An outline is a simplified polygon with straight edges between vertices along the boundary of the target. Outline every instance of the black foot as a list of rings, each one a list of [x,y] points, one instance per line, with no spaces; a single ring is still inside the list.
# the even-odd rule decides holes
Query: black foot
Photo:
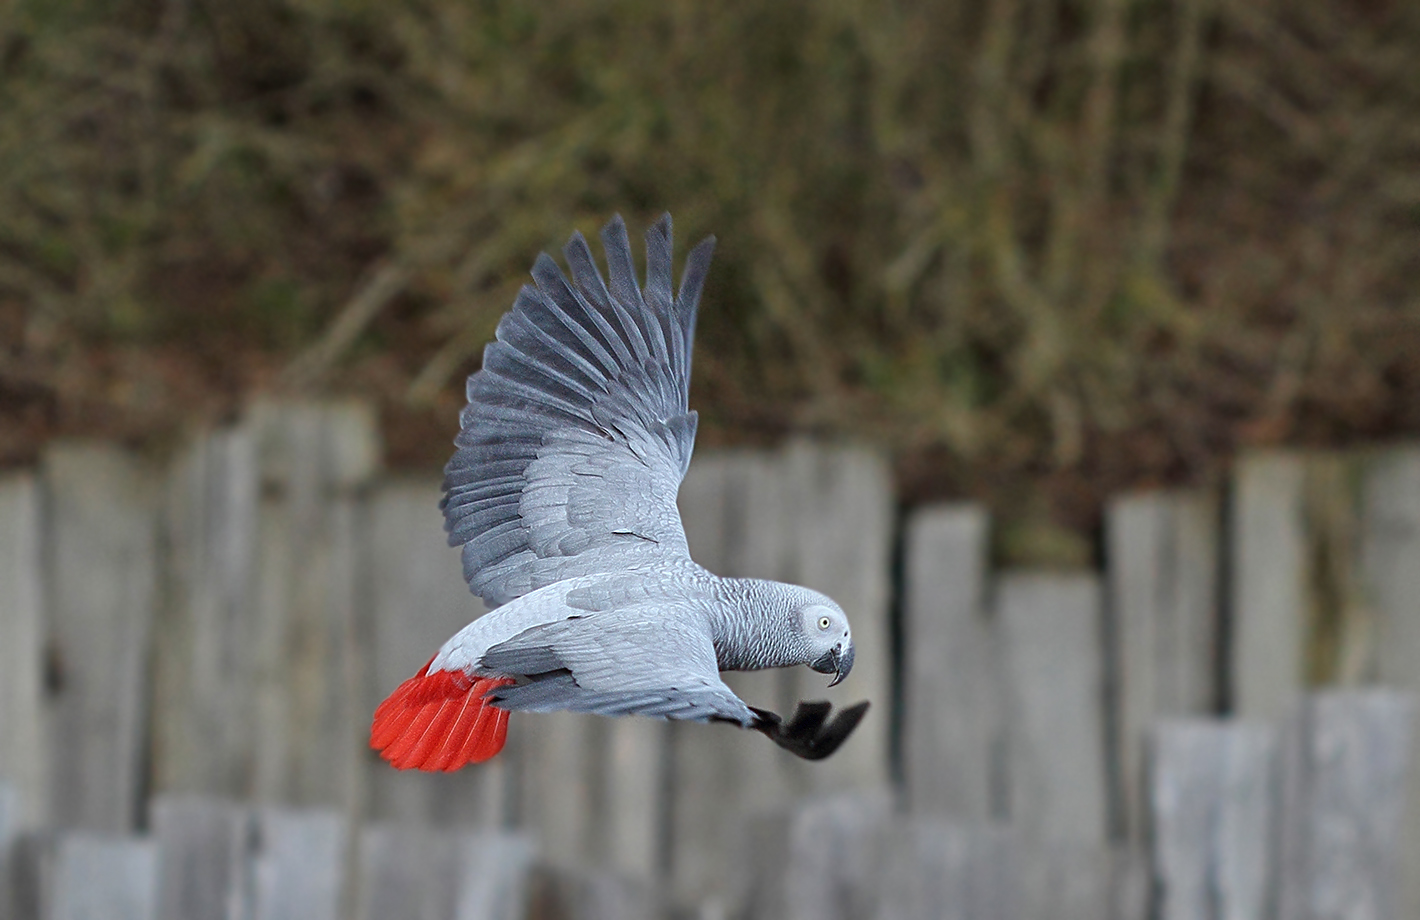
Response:
[[[840,711],[836,717],[828,721],[832,706],[828,701],[800,702],[791,720],[785,724],[779,715],[771,711],[750,707],[759,721],[751,728],[764,734],[784,749],[806,760],[821,760],[833,754],[856,728],[870,706],[867,700]]]

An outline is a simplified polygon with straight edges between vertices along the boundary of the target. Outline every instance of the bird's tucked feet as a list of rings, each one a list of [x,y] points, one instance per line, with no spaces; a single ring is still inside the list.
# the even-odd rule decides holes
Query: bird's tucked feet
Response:
[[[840,711],[832,720],[827,719],[833,707],[828,701],[799,702],[791,721],[785,723],[779,715],[771,711],[750,707],[757,720],[751,728],[762,733],[786,750],[806,760],[821,760],[833,754],[854,730],[869,709],[869,703],[864,701]]]

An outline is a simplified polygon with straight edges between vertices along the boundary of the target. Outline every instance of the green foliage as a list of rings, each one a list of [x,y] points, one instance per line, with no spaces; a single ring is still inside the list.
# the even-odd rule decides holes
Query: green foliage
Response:
[[[754,3],[413,0],[128,0],[118,3],[12,3],[0,22],[0,307],[24,314],[16,349],[97,348],[116,338],[240,334],[284,357],[313,344],[384,263],[401,268],[345,369],[397,348],[410,400],[454,391],[538,250],[559,246],[570,226],[591,233],[615,210],[640,227],[668,208],[684,241],[714,231],[722,238],[701,327],[695,398],[709,429],[867,431],[905,452],[943,450],[961,459],[967,480],[1053,469],[1113,482],[1195,475],[1238,440],[1333,439],[1420,426],[1417,307],[1414,268],[1420,189],[1413,170],[1420,134],[1420,19],[1408,4],[1237,0],[904,2],[853,0]]]

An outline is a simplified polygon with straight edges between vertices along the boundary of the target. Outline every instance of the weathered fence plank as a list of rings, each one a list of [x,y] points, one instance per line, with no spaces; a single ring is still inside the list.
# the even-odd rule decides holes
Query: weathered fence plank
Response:
[[[103,837],[84,833],[69,833],[61,836],[53,854],[46,916],[54,920],[153,920],[156,916],[157,873],[156,848],[152,841],[138,838]]]
[[[369,678],[361,711],[362,733],[368,735],[368,721],[378,703],[429,660],[448,638],[485,611],[481,601],[470,592],[463,579],[458,549],[448,546],[438,502],[441,492],[438,478],[385,481],[369,496],[368,527],[363,539],[361,568],[369,577],[370,618],[366,668]],[[509,764],[518,754],[513,745],[506,756],[450,774],[398,771],[371,756],[368,814],[378,820],[441,825],[501,825],[509,816]],[[538,716],[522,716],[516,722],[535,721]]]
[[[360,513],[355,492],[366,484],[378,466],[379,444],[372,411],[360,404],[258,403],[246,420],[255,439],[262,491],[258,528],[256,641],[257,705],[256,797],[261,801],[308,805],[339,805],[355,813],[362,798],[359,775],[366,760],[368,717],[358,661],[358,539],[366,524]]]
[[[18,788],[0,779],[0,920],[24,920],[19,914],[15,884],[18,874],[17,858],[18,843],[23,820]]]
[[[1206,714],[1215,708],[1219,675],[1217,598],[1218,510],[1213,496],[1205,493],[1155,493],[1125,496],[1110,503],[1106,513],[1107,556],[1114,655],[1115,755],[1122,787],[1119,802],[1125,836],[1138,843],[1147,835],[1147,780],[1144,755],[1149,727],[1157,718]]]
[[[1019,840],[1016,864],[1018,874],[1014,884],[1018,887],[1017,903],[1019,920],[1104,920],[1111,915],[1113,868],[1110,852],[1102,845],[1071,843],[1032,842]]]
[[[1094,575],[1013,572],[999,578],[995,607],[1002,641],[1003,674],[1007,684],[1007,812],[1014,826],[1031,842],[1074,843],[1103,846],[1107,828],[1102,711],[1102,670],[1099,581]]]
[[[904,603],[903,686],[905,711],[902,725],[907,802],[915,814],[940,815],[967,822],[983,822],[992,817],[992,781],[1003,729],[999,662],[994,633],[984,599],[985,590],[988,518],[983,509],[972,504],[921,509],[908,521],[905,542]]]
[[[534,866],[535,848],[530,838],[519,834],[477,831],[460,835],[458,842],[459,862],[459,889],[456,899],[454,920],[523,920],[527,915],[530,876]]]
[[[138,838],[109,838],[80,833],[62,835],[54,852],[47,920],[157,920],[157,847],[152,841]]]
[[[662,722],[641,718],[623,718],[605,722],[605,772],[600,799],[604,807],[596,822],[604,838],[598,843],[604,865],[627,876],[647,880],[658,876],[664,868],[662,849],[665,809],[665,774],[667,767],[667,726]]]
[[[1382,453],[1369,464],[1363,484],[1361,540],[1362,578],[1374,623],[1373,638],[1377,677],[1383,684],[1411,691],[1420,691],[1420,448],[1410,447]],[[1407,814],[1401,842],[1402,886],[1402,917],[1420,917],[1420,770],[1412,766],[1406,806]],[[1420,732],[1416,733],[1410,763],[1420,762]]]
[[[1243,456],[1235,472],[1232,502],[1232,544],[1234,553],[1230,591],[1233,625],[1230,678],[1233,711],[1245,718],[1267,720],[1282,718],[1304,685],[1306,585],[1305,461],[1299,454],[1266,453]]]
[[[519,824],[531,831],[544,857],[555,866],[573,866],[604,855],[593,849],[599,835],[595,822],[604,805],[599,799],[605,790],[599,781],[604,775],[605,748],[607,721],[602,717],[561,711],[546,713],[517,713],[510,721],[509,738],[517,741],[519,757],[520,807]]]
[[[154,785],[159,792],[188,792],[240,797],[252,795],[257,741],[254,700],[257,677],[253,649],[256,643],[255,561],[257,549],[258,473],[254,439],[240,427],[199,437],[180,458],[169,480],[165,512],[165,599],[155,632]]]
[[[375,822],[362,828],[359,839],[357,917],[361,920],[389,920],[394,917],[412,920],[451,920],[458,898],[459,855],[451,834],[426,827]]]
[[[47,819],[49,801],[43,677],[44,633],[42,554],[41,499],[38,483],[32,474],[23,473],[0,477],[0,692],[0,781],[9,783],[17,804],[11,820],[34,828]]]
[[[336,920],[349,914],[342,907],[347,863],[348,823],[340,812],[325,809],[285,810],[265,808],[256,815],[256,850],[252,858],[253,920]]]
[[[1161,723],[1154,731],[1151,796],[1154,857],[1159,920],[1266,920],[1275,858],[1272,835],[1274,819],[1276,732],[1271,726],[1180,720]]]
[[[748,816],[788,797],[788,768],[784,754],[763,738],[723,726],[673,724],[669,726],[668,851],[672,893],[689,904],[722,894],[720,881],[728,877]],[[787,535],[790,524],[783,465],[778,454],[744,450],[699,453],[682,484],[678,500],[693,558],[717,574],[729,577],[788,578]],[[783,673],[726,674],[727,683],[750,703],[780,709],[790,692]]]
[[[654,888],[644,880],[627,877],[611,871],[544,867],[535,873],[531,915],[548,920],[654,920],[661,916],[659,899]]]
[[[882,791],[813,797],[793,808],[759,816],[747,823],[736,863],[736,875],[744,885],[739,893],[743,915],[754,920],[814,918],[821,920],[864,920],[873,916],[879,896],[891,810],[890,797]]]
[[[952,824],[934,820],[911,818],[899,823],[891,832],[886,850],[881,893],[875,920],[1019,920],[1020,890],[1018,840],[1005,826]]]
[[[73,444],[52,447],[44,457],[44,478],[50,516],[45,597],[49,608],[49,640],[57,687],[50,711],[50,814],[57,827],[120,833],[131,829],[138,815],[148,690],[147,671],[152,615],[156,599],[156,495],[153,483],[137,459],[111,447]]]
[[[526,837],[483,830],[461,832],[416,825],[397,825],[378,821],[361,829],[358,854],[359,880],[356,916],[364,920],[521,920],[525,916],[534,848]]]
[[[1416,701],[1412,694],[1380,690],[1331,692],[1307,697],[1294,716],[1283,747],[1283,796],[1278,920],[1400,920],[1399,887],[1402,866],[1399,846],[1413,739]]]
[[[890,473],[882,455],[863,448],[820,446],[802,440],[789,445],[784,458],[792,504],[790,543],[792,553],[791,580],[833,596],[853,621],[856,661],[852,674],[839,689],[827,691],[824,677],[803,667],[790,672],[795,699],[830,699],[843,706],[866,698],[879,704],[858,728],[853,739],[827,761],[793,764],[801,788],[818,792],[876,789],[888,785],[889,713],[885,703],[891,699],[889,596],[889,574],[893,538],[894,510]]]
[[[182,794],[156,797],[151,806],[151,826],[156,843],[158,867],[158,920],[223,920],[243,916],[249,907],[245,879],[251,831],[251,816],[248,808],[228,801]]]

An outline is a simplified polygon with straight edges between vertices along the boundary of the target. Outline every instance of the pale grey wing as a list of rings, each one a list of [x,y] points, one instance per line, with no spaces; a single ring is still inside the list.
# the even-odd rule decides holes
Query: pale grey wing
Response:
[[[605,614],[591,614],[533,627],[487,650],[480,661],[479,672],[517,678],[517,684],[495,690],[489,697],[503,708],[530,711],[566,710],[613,716],[636,715],[691,721],[726,721],[749,727],[756,723],[755,714],[720,680],[712,641],[701,631],[681,627],[677,617],[650,607]]]
[[[524,287],[484,353],[482,369],[469,378],[456,453],[445,468],[443,507],[450,545],[462,545],[463,571],[472,591],[493,607],[567,577],[618,570],[670,554],[689,557],[675,498],[693,449],[697,415],[687,407],[696,308],[714,248],[710,237],[689,253],[678,296],[672,296],[672,222],[667,214],[646,233],[647,275],[644,289],[638,286],[625,226],[618,215],[601,231],[610,279],[604,282],[584,237],[574,233],[564,250],[574,281],[570,284],[550,257],[542,253],[532,270],[537,287]]]

